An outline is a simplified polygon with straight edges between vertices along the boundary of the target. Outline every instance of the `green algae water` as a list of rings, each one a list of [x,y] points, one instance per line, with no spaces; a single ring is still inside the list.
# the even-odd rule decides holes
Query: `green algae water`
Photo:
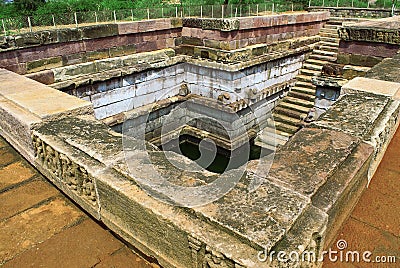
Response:
[[[228,166],[230,161],[234,161],[230,165],[230,169],[236,168],[244,164],[250,160],[259,159],[261,155],[261,147],[255,145],[251,143],[250,150],[248,154],[240,153],[242,154],[236,154],[225,149],[217,147],[217,152],[210,165],[204,166],[201,164],[199,165],[211,172],[218,173],[222,173],[226,170]],[[183,135],[179,137],[179,149],[174,147],[166,146],[164,145],[162,149],[165,150],[165,149],[179,153],[194,161],[198,160],[201,156],[201,153],[199,144],[200,140],[191,136]]]

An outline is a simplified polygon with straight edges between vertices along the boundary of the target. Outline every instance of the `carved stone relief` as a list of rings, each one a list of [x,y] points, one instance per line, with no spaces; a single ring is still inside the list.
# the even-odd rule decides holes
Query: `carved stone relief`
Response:
[[[35,156],[40,164],[49,171],[52,176],[56,178],[61,182],[62,182],[71,190],[78,195],[84,198],[94,205],[96,204],[96,194],[94,182],[94,178],[89,174],[85,168],[72,161],[68,156],[57,151],[52,147],[44,142],[37,135],[32,135],[33,146],[35,152]]]

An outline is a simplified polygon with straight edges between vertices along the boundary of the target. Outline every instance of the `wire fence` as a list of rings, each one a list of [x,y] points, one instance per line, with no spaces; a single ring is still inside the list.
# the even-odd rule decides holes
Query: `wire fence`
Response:
[[[368,0],[370,1],[364,0],[313,0],[309,0],[309,7],[342,7],[363,8],[367,8],[386,9],[390,9],[392,8],[393,4],[392,0]],[[394,2],[394,6],[396,9],[399,5],[396,0]]]
[[[239,5],[212,5],[190,6],[167,6],[155,8],[104,11],[81,12],[58,14],[50,14],[34,15],[27,17],[17,17],[1,19],[1,24],[2,30],[0,35],[12,35],[21,33],[38,31],[42,30],[60,28],[80,27],[94,24],[123,22],[164,18],[181,17],[218,18],[247,17],[245,16],[260,16],[286,12],[304,11],[304,5],[298,3],[286,2],[281,3],[267,2],[261,4]]]

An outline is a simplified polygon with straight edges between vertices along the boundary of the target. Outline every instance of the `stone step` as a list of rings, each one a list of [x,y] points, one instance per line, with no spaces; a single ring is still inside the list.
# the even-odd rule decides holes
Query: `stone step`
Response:
[[[310,64],[318,65],[322,66],[331,62],[324,60],[311,59],[307,59],[305,62],[305,63]]]
[[[290,91],[288,94],[289,97],[298,98],[296,99],[301,99],[314,102],[315,96],[316,95],[313,95],[309,94],[296,91]]]
[[[321,28],[320,31],[320,33],[336,33],[336,34],[338,33],[337,29],[329,28]]]
[[[317,70],[313,70],[302,68],[304,69],[300,69],[300,74],[302,75],[315,76],[319,76],[321,73],[321,71]]]
[[[308,114],[308,113],[310,109],[311,108],[300,105],[294,104],[283,101],[279,103],[278,107],[283,107],[281,108],[289,109],[302,113]]]
[[[296,87],[300,87],[312,89],[315,89],[316,87],[315,85],[309,82],[300,81],[296,81],[295,85]]]
[[[339,37],[338,33],[333,33],[321,32],[318,34],[322,37],[338,38],[339,38]]]
[[[315,94],[316,90],[311,88],[299,87],[300,86],[295,86],[290,90],[297,92],[299,92],[304,94],[308,94],[314,96],[315,96]]]
[[[326,29],[333,29],[337,30],[341,25],[327,24],[323,27]]]
[[[339,38],[335,38],[322,36],[320,37],[320,41],[329,42],[336,43],[338,44],[340,40]]]
[[[311,59],[322,60],[323,60],[331,62],[336,62],[337,58],[335,57],[328,56],[316,54],[311,54],[309,58]]]
[[[334,42],[320,41],[319,44],[320,45],[332,47],[339,47],[339,43]]]
[[[270,119],[269,118],[268,125],[269,125],[275,128],[277,132],[284,133],[290,137],[295,133],[297,132],[299,128],[298,126],[294,126],[281,122]]]
[[[288,141],[291,136],[291,135],[285,132],[280,131],[274,128],[276,127],[269,125],[268,126],[264,128],[261,132],[263,136],[270,136],[275,137],[283,141]],[[269,120],[271,120],[270,118]]]
[[[322,66],[320,65],[311,64],[307,63],[304,63],[303,66],[304,69],[312,70],[316,71],[320,71],[322,70]]]
[[[274,115],[276,116],[277,114],[287,116],[292,118],[301,120],[301,121],[307,116],[307,112],[300,112],[296,110],[292,110],[291,108],[285,108],[280,105],[278,105],[274,110]]]
[[[276,128],[280,130],[281,128],[281,126],[277,123],[282,123],[286,125],[289,125],[293,127],[300,127],[302,122],[303,121],[299,118],[292,118],[292,117],[276,113],[273,114],[273,115],[275,122],[275,124]],[[296,130],[297,132],[297,129],[295,130],[292,128],[293,134]]]
[[[324,50],[314,49],[313,52],[313,54],[322,55],[324,56],[337,57],[337,53],[335,52],[328,51]]]
[[[311,78],[312,78],[311,76],[303,75],[300,74],[296,76],[296,80],[301,81],[307,82],[311,82]]]
[[[325,26],[335,26],[337,27],[342,26],[342,25],[344,21],[345,20],[339,17],[334,17],[336,18],[330,18],[328,22],[326,23],[324,27],[326,28],[330,28],[328,27]]]
[[[263,129],[257,136],[254,141],[255,145],[271,150],[275,150],[277,148],[276,147],[284,145],[288,140],[290,136],[290,134],[285,132],[285,136],[280,135],[275,132],[277,132],[274,128],[270,127]]]
[[[301,99],[296,98],[288,96],[286,96],[282,101],[289,103],[295,104],[300,106],[304,106],[305,107],[310,108],[314,107],[314,101],[312,101]]]
[[[337,53],[338,51],[338,47],[331,46],[319,45],[318,44],[318,49],[321,50],[326,51],[333,52]]]

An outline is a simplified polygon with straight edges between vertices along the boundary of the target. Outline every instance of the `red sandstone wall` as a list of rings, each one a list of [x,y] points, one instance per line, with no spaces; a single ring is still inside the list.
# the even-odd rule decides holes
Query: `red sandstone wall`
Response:
[[[165,48],[173,48],[180,44],[193,45],[230,50],[241,48],[249,45],[263,43],[271,43],[296,37],[316,35],[323,24],[330,17],[328,12],[316,12],[303,14],[289,14],[261,17],[252,17],[225,19],[235,27],[226,29],[210,28],[206,29],[196,26],[182,25],[182,19],[162,19],[134,22],[88,26],[77,29],[61,29],[30,33],[9,37],[7,49],[0,49],[0,67],[22,74],[33,73],[63,66],[136,53],[152,51]],[[209,19],[208,23],[218,22],[222,25],[222,20]]]

